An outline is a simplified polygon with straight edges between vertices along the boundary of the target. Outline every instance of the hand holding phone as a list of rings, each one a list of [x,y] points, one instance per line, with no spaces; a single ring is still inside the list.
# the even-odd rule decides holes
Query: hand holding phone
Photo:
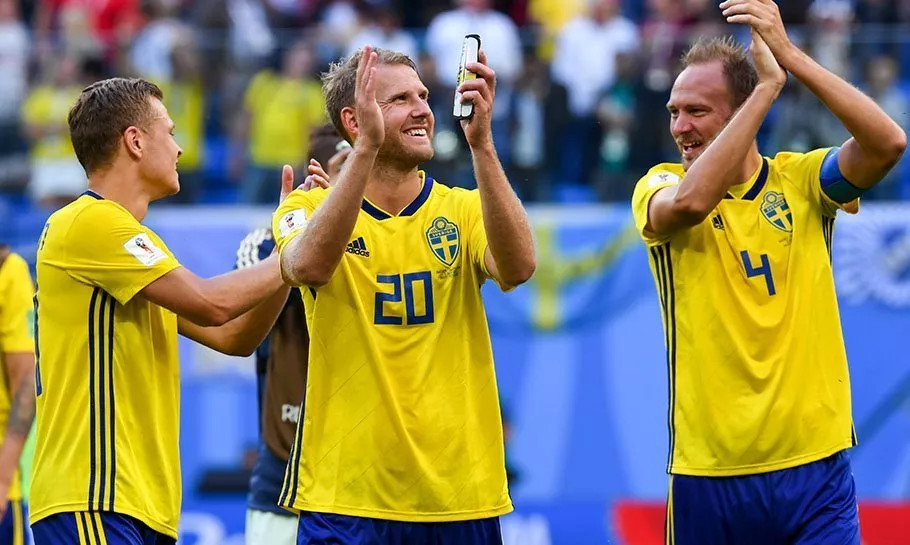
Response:
[[[453,116],[457,119],[469,119],[473,116],[474,110],[473,100],[462,103],[462,95],[457,89],[463,82],[478,77],[475,73],[467,70],[466,65],[473,62],[478,62],[478,54],[480,47],[480,37],[476,34],[468,34],[464,38],[454,100]]]

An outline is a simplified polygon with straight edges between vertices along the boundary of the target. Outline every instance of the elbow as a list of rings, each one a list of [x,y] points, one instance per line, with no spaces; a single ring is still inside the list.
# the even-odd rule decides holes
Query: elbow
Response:
[[[251,356],[255,353],[258,346],[247,343],[240,342],[227,347],[223,352],[227,355],[238,357],[247,357]]]
[[[305,258],[294,259],[289,256],[299,252],[292,251],[282,255],[280,263],[281,271],[281,276],[285,283],[293,287],[309,286],[318,288],[328,283],[334,271],[335,267],[330,265],[324,260],[316,260]],[[303,255],[309,255],[309,252]]]
[[[283,270],[283,275],[289,284],[296,287],[304,286],[319,287],[323,286],[329,282],[333,272],[332,268],[315,263],[305,263],[296,263],[289,267]]]
[[[523,284],[531,279],[536,269],[536,257],[532,256],[529,259],[515,267],[502,279],[504,283],[510,286],[516,287]]]
[[[674,217],[676,226],[681,227],[691,227],[702,223],[715,207],[703,202],[694,201],[691,199],[683,199],[677,198],[673,207]]]
[[[896,133],[889,147],[890,151],[889,155],[893,164],[896,164],[900,159],[904,153],[907,147],[907,133],[898,125]]]

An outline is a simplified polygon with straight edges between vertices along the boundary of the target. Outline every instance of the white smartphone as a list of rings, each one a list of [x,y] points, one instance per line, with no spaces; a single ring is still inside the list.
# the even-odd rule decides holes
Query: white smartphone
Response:
[[[455,118],[460,119],[468,119],[472,117],[474,112],[474,106],[473,101],[468,101],[462,104],[462,94],[457,91],[457,86],[459,86],[465,81],[477,78],[476,74],[467,70],[466,65],[472,62],[477,62],[480,45],[480,36],[476,34],[468,34],[464,38],[454,100],[454,106],[453,113]]]

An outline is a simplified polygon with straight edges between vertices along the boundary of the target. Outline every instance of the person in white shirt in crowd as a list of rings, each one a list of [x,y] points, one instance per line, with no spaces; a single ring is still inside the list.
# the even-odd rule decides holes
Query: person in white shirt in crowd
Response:
[[[562,169],[563,181],[585,184],[590,182],[592,173],[597,164],[602,137],[602,128],[597,119],[597,107],[603,95],[612,85],[616,78],[616,58],[618,54],[635,51],[639,45],[639,35],[636,25],[620,13],[620,0],[591,0],[587,13],[570,21],[562,28],[557,36],[551,70],[553,80],[566,88],[571,118],[562,137],[565,143]]]
[[[367,7],[361,14],[362,26],[360,30],[351,40],[348,44],[348,54],[361,50],[366,44],[383,49],[400,52],[405,54],[415,61],[419,58],[419,49],[415,38],[409,33],[402,29],[400,19],[395,10],[390,7],[381,5]]]
[[[462,46],[465,34],[478,34],[481,39],[481,48],[487,53],[489,66],[496,72],[496,99],[492,114],[492,132],[500,158],[505,164],[511,156],[511,143],[509,117],[516,80],[522,70],[523,63],[522,44],[517,25],[507,14],[492,10],[492,0],[455,0],[456,8],[440,13],[429,22],[425,37],[425,48],[433,60],[439,82],[454,94],[457,71],[460,62]],[[450,182],[457,185],[474,181],[460,176]],[[456,130],[455,134],[460,134],[462,130]]]

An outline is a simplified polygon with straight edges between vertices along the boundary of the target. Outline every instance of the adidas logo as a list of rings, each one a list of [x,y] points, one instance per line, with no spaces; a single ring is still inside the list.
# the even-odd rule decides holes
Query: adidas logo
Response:
[[[358,238],[348,243],[346,248],[346,252],[364,257],[370,257],[370,252],[366,248],[365,243],[363,237],[358,237]]]
[[[718,213],[712,217],[712,224],[715,229],[721,230],[725,230],[725,226],[721,217]]]

